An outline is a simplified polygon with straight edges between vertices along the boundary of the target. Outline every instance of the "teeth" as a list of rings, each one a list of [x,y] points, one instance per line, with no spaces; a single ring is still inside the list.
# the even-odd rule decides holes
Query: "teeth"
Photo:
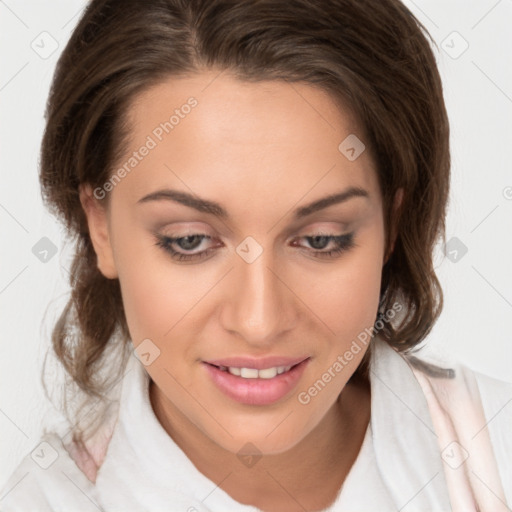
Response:
[[[268,368],[259,370],[251,368],[247,368],[229,367],[221,366],[220,369],[224,371],[227,371],[233,375],[243,377],[241,378],[254,379],[258,378],[265,379],[270,379],[275,377],[278,375],[290,370],[291,366],[281,366]]]
[[[246,378],[252,378],[250,379],[258,378],[258,373],[259,373],[257,369],[243,368],[240,369],[241,373],[241,377]]]
[[[258,371],[258,374],[259,378],[268,379],[275,377],[277,374],[277,368],[275,367],[271,367],[273,368],[263,369]]]

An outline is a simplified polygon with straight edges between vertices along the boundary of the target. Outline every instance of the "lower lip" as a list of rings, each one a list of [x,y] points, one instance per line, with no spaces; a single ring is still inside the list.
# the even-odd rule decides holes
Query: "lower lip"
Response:
[[[203,363],[209,375],[218,388],[225,394],[232,399],[240,403],[252,405],[267,405],[278,401],[290,393],[297,385],[310,359],[306,359],[288,371],[269,379],[256,378],[254,379],[248,379],[233,375],[227,371],[223,371],[216,367],[207,363]]]

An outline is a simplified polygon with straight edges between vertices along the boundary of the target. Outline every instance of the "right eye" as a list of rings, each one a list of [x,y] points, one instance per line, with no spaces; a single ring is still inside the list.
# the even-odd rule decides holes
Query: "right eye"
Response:
[[[207,240],[211,240],[210,236],[203,234],[193,234],[181,237],[168,236],[156,234],[156,245],[162,248],[171,255],[172,258],[181,261],[201,260],[212,252],[213,248],[209,248],[195,253],[188,254],[182,251],[190,251],[195,249],[200,246],[202,241]],[[176,249],[175,247],[181,248],[181,251]]]

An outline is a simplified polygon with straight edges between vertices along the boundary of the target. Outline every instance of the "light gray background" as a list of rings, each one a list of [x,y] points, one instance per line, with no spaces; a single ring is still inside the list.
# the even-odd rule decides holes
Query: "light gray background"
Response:
[[[410,0],[405,2],[430,32],[439,46],[438,61],[444,84],[446,101],[451,122],[452,186],[446,238],[456,237],[469,249],[464,256],[457,248],[457,262],[443,257],[443,247],[438,248],[438,271],[445,293],[445,309],[429,338],[471,368],[511,382],[512,342],[512,172],[511,168],[512,154],[512,0],[482,0],[471,2],[464,0]],[[86,2],[74,0],[44,2],[0,1],[0,36],[1,72],[0,77],[1,139],[0,166],[1,177],[0,200],[0,323],[1,340],[0,371],[2,377],[0,415],[1,462],[0,483],[4,482],[22,457],[38,444],[45,407],[40,381],[42,358],[48,346],[51,327],[66,299],[70,250],[64,246],[61,228],[42,207],[38,179],[38,155],[43,126],[44,106],[56,62]],[[48,237],[59,251],[44,263],[31,250],[42,237]],[[50,56],[53,43],[59,47]]]

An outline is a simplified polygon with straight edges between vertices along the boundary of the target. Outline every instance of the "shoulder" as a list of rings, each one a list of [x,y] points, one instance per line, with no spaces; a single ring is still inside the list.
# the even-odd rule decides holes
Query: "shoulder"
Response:
[[[504,449],[508,453],[512,453],[512,383],[506,382],[492,377],[474,370],[464,367],[464,371],[472,374],[476,381],[489,432],[496,450]]]
[[[472,372],[476,380],[489,431],[495,447],[495,452],[501,452],[501,454],[496,453],[497,456],[507,453],[512,453],[512,383],[506,382],[492,377],[474,370],[466,370]],[[512,483],[512,468],[510,480]]]
[[[504,407],[508,402],[512,402],[512,383],[500,380],[474,370],[465,369],[472,372],[476,379],[483,403],[491,408],[498,406]],[[512,414],[512,405],[508,410],[509,414]]]
[[[495,378],[475,370],[451,357],[437,351],[431,351],[417,356],[407,356],[407,360],[412,366],[423,388],[431,410],[433,420],[444,418],[449,426],[455,430],[459,438],[465,440],[466,446],[472,445],[471,458],[480,461],[481,464],[488,463],[490,451],[494,457],[507,499],[512,502],[512,488],[508,482],[512,482],[512,463],[509,455],[512,451],[512,384]],[[489,444],[484,440],[487,436]]]
[[[476,407],[482,406],[487,423],[495,423],[495,428],[507,428],[507,437],[512,434],[511,424],[512,418],[512,383],[500,380],[473,369],[452,356],[441,350],[439,346],[421,348],[416,354],[406,354],[405,358],[415,370],[417,376],[419,372],[428,380],[436,397],[446,406],[451,406],[457,411],[461,411],[460,400],[464,400],[469,405]]]
[[[95,496],[95,486],[82,472],[66,450],[60,437],[54,433],[45,433],[32,451],[25,456],[2,487],[0,498],[0,511],[5,512],[29,512],[33,511],[42,512],[55,512],[62,511],[87,512],[99,510]]]
[[[487,423],[487,428],[492,445],[495,458],[498,465],[504,487],[504,492],[509,503],[512,503],[512,462],[510,456],[512,452],[512,383],[506,382],[489,376],[476,371],[472,371],[478,385],[479,392]]]

